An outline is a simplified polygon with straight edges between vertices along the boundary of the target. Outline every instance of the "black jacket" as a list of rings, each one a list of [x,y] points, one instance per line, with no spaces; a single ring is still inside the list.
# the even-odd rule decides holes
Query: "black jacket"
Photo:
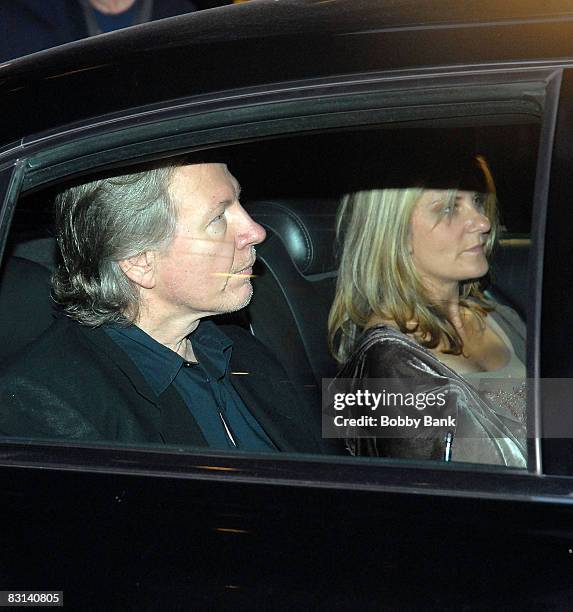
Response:
[[[476,388],[408,335],[385,325],[370,327],[362,334],[353,353],[338,375],[339,379],[353,381],[351,391],[368,389],[378,393],[387,389],[401,397],[420,394],[442,396],[444,403],[433,402],[425,406],[391,401],[387,405],[381,404],[376,413],[367,411],[378,419],[372,428],[349,427],[347,431],[347,445],[352,454],[424,460],[445,460],[446,433],[453,433],[452,461],[494,464],[526,468],[526,430],[517,418],[512,415],[499,399],[494,403],[480,394]],[[379,418],[385,415],[399,424],[382,427]],[[498,312],[489,313],[499,323],[507,308],[498,306]],[[414,419],[420,419],[421,425],[403,425],[396,421],[400,418],[415,423]],[[428,426],[423,424],[425,415],[433,419]],[[453,417],[453,424],[447,423],[448,417]],[[351,416],[361,416],[353,410]],[[492,379],[496,384],[503,381]]]
[[[117,442],[137,444],[153,443],[202,447],[208,446],[191,413],[173,386],[157,397],[132,361],[103,330],[88,328],[66,318],[60,318],[11,365],[0,376],[0,435],[30,438]],[[267,348],[239,326],[222,326],[223,332],[234,341],[230,372],[242,372],[231,376],[232,384],[277,448],[284,451],[321,452],[322,444],[319,427],[320,417],[303,398],[297,394],[282,368]]]

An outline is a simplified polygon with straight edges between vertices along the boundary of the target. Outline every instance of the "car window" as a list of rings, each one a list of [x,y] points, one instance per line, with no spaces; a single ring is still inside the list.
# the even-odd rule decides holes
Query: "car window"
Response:
[[[499,238],[493,253],[491,270],[482,284],[487,299],[510,312],[510,320],[524,330],[528,293],[526,276],[539,123],[535,117],[519,117],[504,121],[496,116],[489,123],[465,118],[463,122],[437,121],[411,126],[382,125],[378,127],[323,131],[218,148],[208,154],[194,153],[185,162],[224,162],[241,185],[240,204],[255,222],[266,229],[266,241],[256,245],[257,261],[252,270],[254,297],[247,307],[212,319],[216,326],[229,324],[239,332],[239,345],[243,334],[251,334],[259,344],[249,349],[261,354],[241,371],[230,370],[235,380],[264,378],[264,383],[242,392],[274,397],[287,419],[301,419],[297,426],[313,432],[319,443],[314,447],[301,446],[300,451],[348,455],[348,427],[332,426],[327,415],[332,408],[332,381],[341,368],[328,345],[328,319],[335,293],[342,246],[341,236],[336,236],[336,216],[345,193],[408,186],[424,165],[445,172],[461,158],[480,158],[487,163],[495,184],[499,213]],[[50,296],[50,276],[64,263],[56,239],[54,204],[58,193],[70,185],[123,174],[120,168],[108,173],[99,173],[37,190],[19,200],[12,223],[5,257],[3,283],[3,362],[8,368],[52,322],[53,317],[66,318],[66,305],[55,304]],[[85,439],[92,442],[172,444],[195,451],[202,449],[181,436],[138,437],[133,432],[108,439],[100,434]],[[7,435],[19,437],[51,437],[41,430],[27,436],[27,418],[15,425],[8,414]],[[514,356],[520,349],[521,364],[526,362],[523,352],[508,336],[514,327],[495,324],[493,338],[503,338]],[[67,435],[64,423],[55,439],[83,439],[72,424]],[[281,394],[299,407],[291,414],[279,404]],[[53,401],[47,389],[44,397],[22,400],[43,405]],[[524,419],[525,395],[519,396],[520,410],[509,417]],[[115,346],[130,353],[124,339],[114,337]],[[490,393],[489,403],[497,401],[486,380],[484,393]],[[162,423],[160,427],[176,427],[178,415],[170,415],[174,423]],[[266,368],[271,361],[278,375],[274,379]],[[68,372],[62,372],[62,385],[69,389]],[[142,362],[130,354],[141,375]],[[224,400],[231,403],[241,401],[240,394]],[[248,450],[266,451],[264,443]],[[206,395],[223,391],[205,388]],[[114,422],[115,432],[125,426]]]

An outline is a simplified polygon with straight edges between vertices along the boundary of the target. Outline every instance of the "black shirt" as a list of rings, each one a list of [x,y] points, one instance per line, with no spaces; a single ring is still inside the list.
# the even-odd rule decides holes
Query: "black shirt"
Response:
[[[136,325],[125,327],[117,325],[105,325],[104,330],[129,356],[141,372],[156,395],[161,395],[171,384],[175,387],[194,417],[210,448],[226,449],[235,448],[245,450],[262,451],[277,450],[232,386],[229,375],[229,364],[233,342],[211,321],[203,321],[190,336],[198,363],[187,362],[178,354],[155,340]]]

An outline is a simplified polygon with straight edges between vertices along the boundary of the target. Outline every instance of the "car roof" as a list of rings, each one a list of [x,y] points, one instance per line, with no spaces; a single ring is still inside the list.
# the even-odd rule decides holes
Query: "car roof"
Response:
[[[247,3],[197,12],[75,42],[0,65],[0,112],[3,118],[0,146],[33,134],[94,117],[201,94],[303,80],[385,71],[573,57],[573,8],[568,0],[551,1],[523,0],[351,0],[253,0]]]

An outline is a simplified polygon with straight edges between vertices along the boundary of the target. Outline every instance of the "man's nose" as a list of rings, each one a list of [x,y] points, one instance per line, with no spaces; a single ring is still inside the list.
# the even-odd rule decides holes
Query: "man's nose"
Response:
[[[258,244],[264,241],[266,237],[266,232],[262,225],[258,224],[241,206],[241,224],[239,232],[237,234],[237,244],[238,248],[242,248]]]

